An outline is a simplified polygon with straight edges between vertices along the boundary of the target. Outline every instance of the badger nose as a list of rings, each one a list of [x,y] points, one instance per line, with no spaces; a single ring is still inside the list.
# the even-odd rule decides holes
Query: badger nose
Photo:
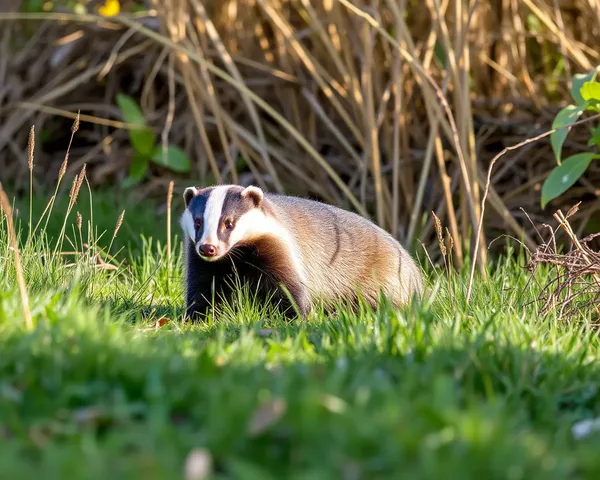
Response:
[[[210,244],[203,244],[199,246],[199,251],[202,256],[210,257],[214,257],[217,253],[217,249],[214,245]]]

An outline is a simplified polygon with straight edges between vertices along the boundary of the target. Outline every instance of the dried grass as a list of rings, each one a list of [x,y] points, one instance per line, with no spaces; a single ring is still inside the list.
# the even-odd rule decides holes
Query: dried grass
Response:
[[[552,279],[541,288],[541,292],[536,300],[543,315],[555,310],[560,317],[569,316],[575,311],[587,310],[597,323],[600,319],[600,252],[593,249],[590,245],[594,238],[599,237],[600,233],[591,234],[579,241],[569,221],[578,211],[580,205],[576,204],[565,216],[560,210],[553,215],[559,226],[553,228],[548,225],[543,226],[549,231],[547,237],[535,251],[531,253],[528,263],[525,268],[533,274],[542,265],[550,266],[555,272]],[[561,253],[558,247],[557,234],[558,230],[562,230],[568,239],[570,245],[567,253]]]
[[[569,78],[600,63],[595,47],[600,41],[600,3],[593,1],[516,0],[459,2],[446,0],[357,2],[327,1],[230,0],[215,2],[165,0],[153,4],[154,11],[106,20],[95,16],[37,15],[44,20],[27,43],[14,41],[25,38],[21,29],[32,24],[21,14],[0,14],[0,25],[8,27],[0,52],[11,52],[5,68],[0,70],[0,169],[23,190],[27,177],[25,126],[35,122],[37,134],[45,130],[51,139],[37,150],[36,164],[47,171],[64,162],[54,144],[64,145],[65,120],[81,109],[82,123],[70,170],[76,172],[86,163],[91,184],[113,184],[125,177],[132,155],[125,125],[113,101],[118,91],[136,97],[162,142],[180,145],[193,160],[193,171],[184,178],[154,166],[140,194],[162,198],[172,179],[177,190],[187,183],[224,182],[255,183],[269,189],[319,198],[367,214],[408,245],[418,238],[427,246],[437,242],[434,220],[428,212],[435,211],[454,239],[452,257],[459,268],[465,259],[472,232],[477,232],[489,163],[501,150],[547,131],[558,108],[569,99]],[[534,233],[519,208],[524,207],[536,222],[548,216],[539,206],[539,187],[555,162],[547,141],[527,145],[504,156],[490,178],[487,213],[478,242],[477,257],[481,267],[487,258],[486,237],[507,230],[535,249]],[[600,207],[595,184],[600,178],[598,165],[592,165],[583,182],[549,208],[583,199],[580,231]],[[585,148],[585,128],[577,127],[565,144],[565,154]]]

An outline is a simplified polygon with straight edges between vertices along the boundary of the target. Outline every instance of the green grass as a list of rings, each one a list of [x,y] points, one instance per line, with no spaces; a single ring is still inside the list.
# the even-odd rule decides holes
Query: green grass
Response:
[[[117,256],[123,263],[118,271],[95,270],[84,260],[63,259],[51,254],[51,242],[40,239],[23,248],[22,255],[35,324],[33,332],[24,328],[11,253],[6,242],[6,222],[0,225],[0,478],[183,478],[185,459],[192,449],[204,448],[211,454],[214,478],[268,479],[443,478],[487,478],[520,479],[597,478],[600,473],[600,434],[576,442],[569,431],[575,421],[600,415],[599,339],[584,312],[569,321],[540,317],[533,306],[524,305],[536,296],[539,288],[509,255],[492,265],[490,281],[476,283],[470,307],[465,302],[467,272],[449,280],[437,271],[429,271],[433,297],[398,312],[383,303],[377,311],[346,312],[287,323],[244,298],[207,324],[190,326],[181,323],[183,304],[179,243],[169,266],[163,244],[129,235],[136,247]],[[134,205],[94,212],[94,219],[109,230],[99,243],[108,245],[120,208],[127,208],[132,229],[164,238],[164,218],[156,216],[143,227]],[[150,328],[161,315],[171,320],[159,330]],[[539,271],[536,278],[542,283],[550,272]],[[78,234],[68,229],[74,245]]]

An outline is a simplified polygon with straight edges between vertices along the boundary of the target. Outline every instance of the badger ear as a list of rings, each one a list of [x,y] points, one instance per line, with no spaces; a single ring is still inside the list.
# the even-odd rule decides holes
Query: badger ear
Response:
[[[186,208],[188,206],[193,197],[197,195],[199,191],[196,187],[191,186],[186,188],[183,194],[183,195],[184,200]]]
[[[256,207],[260,206],[263,200],[263,191],[259,187],[253,186],[247,186],[241,193],[241,198],[247,198],[251,199]]]

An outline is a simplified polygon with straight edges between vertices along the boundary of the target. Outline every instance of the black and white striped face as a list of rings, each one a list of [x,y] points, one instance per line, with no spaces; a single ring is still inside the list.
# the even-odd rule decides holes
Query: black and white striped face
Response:
[[[184,234],[188,236],[195,246],[195,250],[202,259],[209,261],[215,261],[222,258],[237,244],[245,240],[250,240],[254,237],[265,232],[269,223],[261,207],[263,199],[263,193],[260,188],[252,186],[246,188],[234,185],[225,185],[198,189],[191,187],[186,188],[184,195],[186,209],[181,218],[181,224]]]

